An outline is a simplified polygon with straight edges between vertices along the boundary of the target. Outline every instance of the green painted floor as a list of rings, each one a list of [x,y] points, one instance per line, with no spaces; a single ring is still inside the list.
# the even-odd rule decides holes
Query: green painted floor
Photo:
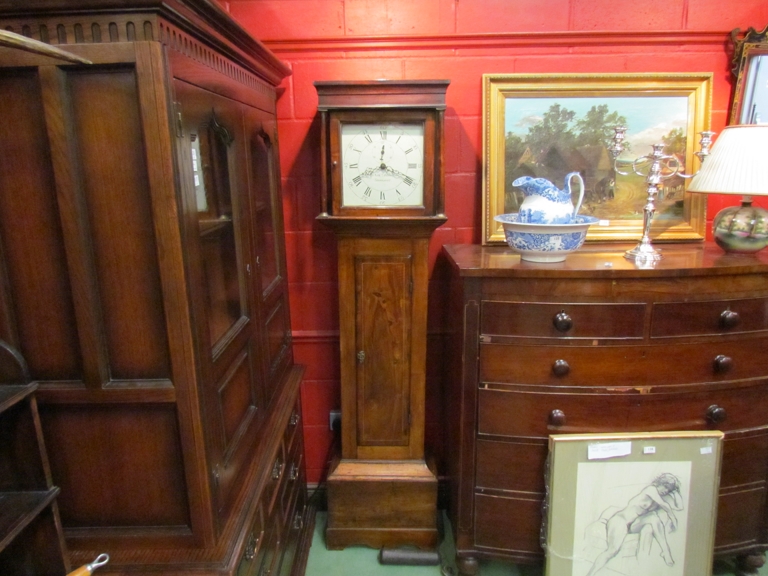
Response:
[[[440,566],[403,566],[381,565],[378,560],[378,550],[365,547],[350,547],[340,551],[330,551],[325,548],[324,535],[326,516],[325,512],[318,512],[316,516],[315,530],[309,554],[305,576],[453,576],[457,574],[454,559],[454,551],[449,521],[445,521],[445,536],[439,550],[441,561]],[[481,560],[480,576],[542,576],[543,572],[542,567],[521,566],[499,561]],[[733,570],[727,562],[717,562],[713,571],[713,576],[733,576]],[[768,576],[768,564],[759,571],[760,576]]]

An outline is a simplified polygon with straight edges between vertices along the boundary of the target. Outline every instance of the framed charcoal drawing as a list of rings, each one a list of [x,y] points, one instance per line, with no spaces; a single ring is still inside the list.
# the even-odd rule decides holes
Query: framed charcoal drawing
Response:
[[[665,143],[665,153],[675,155],[681,166],[681,173],[698,170],[699,132],[709,129],[712,75],[707,73],[690,74],[627,74],[483,75],[483,244],[504,243],[503,231],[493,218],[500,214],[516,212],[523,198],[522,190],[512,185],[516,178],[526,176],[546,178],[562,189],[566,174],[579,171],[585,183],[584,199],[580,213],[598,217],[599,223],[590,227],[586,241],[637,241],[642,234],[643,210],[647,197],[647,186],[644,178],[631,172],[632,159],[652,153],[652,144]],[[654,241],[699,241],[704,239],[706,197],[685,193],[686,179],[675,177],[665,181],[658,196],[651,234]],[[609,151],[617,124],[627,127],[625,152],[619,157],[618,174]]]
[[[550,435],[545,523],[542,534],[545,538],[546,576],[711,576],[723,433],[718,431],[699,432],[562,435]]]

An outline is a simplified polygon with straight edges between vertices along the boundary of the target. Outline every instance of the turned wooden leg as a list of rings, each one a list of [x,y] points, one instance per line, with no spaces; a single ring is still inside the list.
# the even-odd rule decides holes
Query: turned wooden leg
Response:
[[[475,576],[479,574],[479,564],[477,558],[471,556],[463,557],[456,556],[456,562],[459,573],[459,576]]]
[[[759,570],[765,563],[765,553],[756,551],[755,552],[738,556],[736,558],[736,576],[757,576]]]

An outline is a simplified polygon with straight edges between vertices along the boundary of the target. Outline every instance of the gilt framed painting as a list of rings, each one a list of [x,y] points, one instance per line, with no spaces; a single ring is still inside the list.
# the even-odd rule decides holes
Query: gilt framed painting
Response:
[[[673,157],[682,174],[694,173],[698,168],[699,133],[709,129],[712,74],[607,74],[511,75],[489,74],[483,76],[483,244],[504,243],[504,232],[494,216],[518,211],[525,193],[513,183],[523,176],[544,178],[563,189],[566,175],[578,171],[585,184],[579,214],[598,217],[598,223],[590,227],[586,241],[635,241],[642,235],[643,209],[647,199],[647,187],[642,164],[634,161],[652,153],[652,144],[664,144],[664,153]],[[705,235],[706,196],[686,193],[687,179],[677,176],[663,181],[657,199],[651,234],[654,241],[702,241]],[[610,150],[617,125],[626,127],[625,151],[614,161]]]

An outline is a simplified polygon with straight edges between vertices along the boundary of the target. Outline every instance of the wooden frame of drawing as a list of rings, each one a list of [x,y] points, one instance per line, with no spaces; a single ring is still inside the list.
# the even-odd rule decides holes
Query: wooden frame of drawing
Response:
[[[483,78],[483,244],[504,243],[504,232],[494,216],[517,211],[523,192],[511,184],[519,176],[544,177],[562,189],[566,173],[578,171],[585,180],[585,197],[580,213],[597,216],[600,222],[590,227],[586,241],[637,241],[642,234],[643,214],[647,187],[643,177],[617,175],[608,150],[615,125],[624,124],[627,128],[627,150],[619,159],[621,172],[626,172],[634,158],[650,154],[654,143],[667,143],[667,152],[676,155],[685,172],[698,170],[699,132],[709,129],[712,85],[711,73],[667,74],[485,74]],[[676,177],[664,182],[657,201],[651,234],[654,241],[702,241],[705,236],[706,196],[690,194],[685,191],[686,180]]]
[[[688,432],[558,435],[550,436],[545,524],[542,530],[546,554],[546,576],[598,576],[608,573],[631,574],[637,576],[710,576],[712,569],[723,433],[719,431]]]

